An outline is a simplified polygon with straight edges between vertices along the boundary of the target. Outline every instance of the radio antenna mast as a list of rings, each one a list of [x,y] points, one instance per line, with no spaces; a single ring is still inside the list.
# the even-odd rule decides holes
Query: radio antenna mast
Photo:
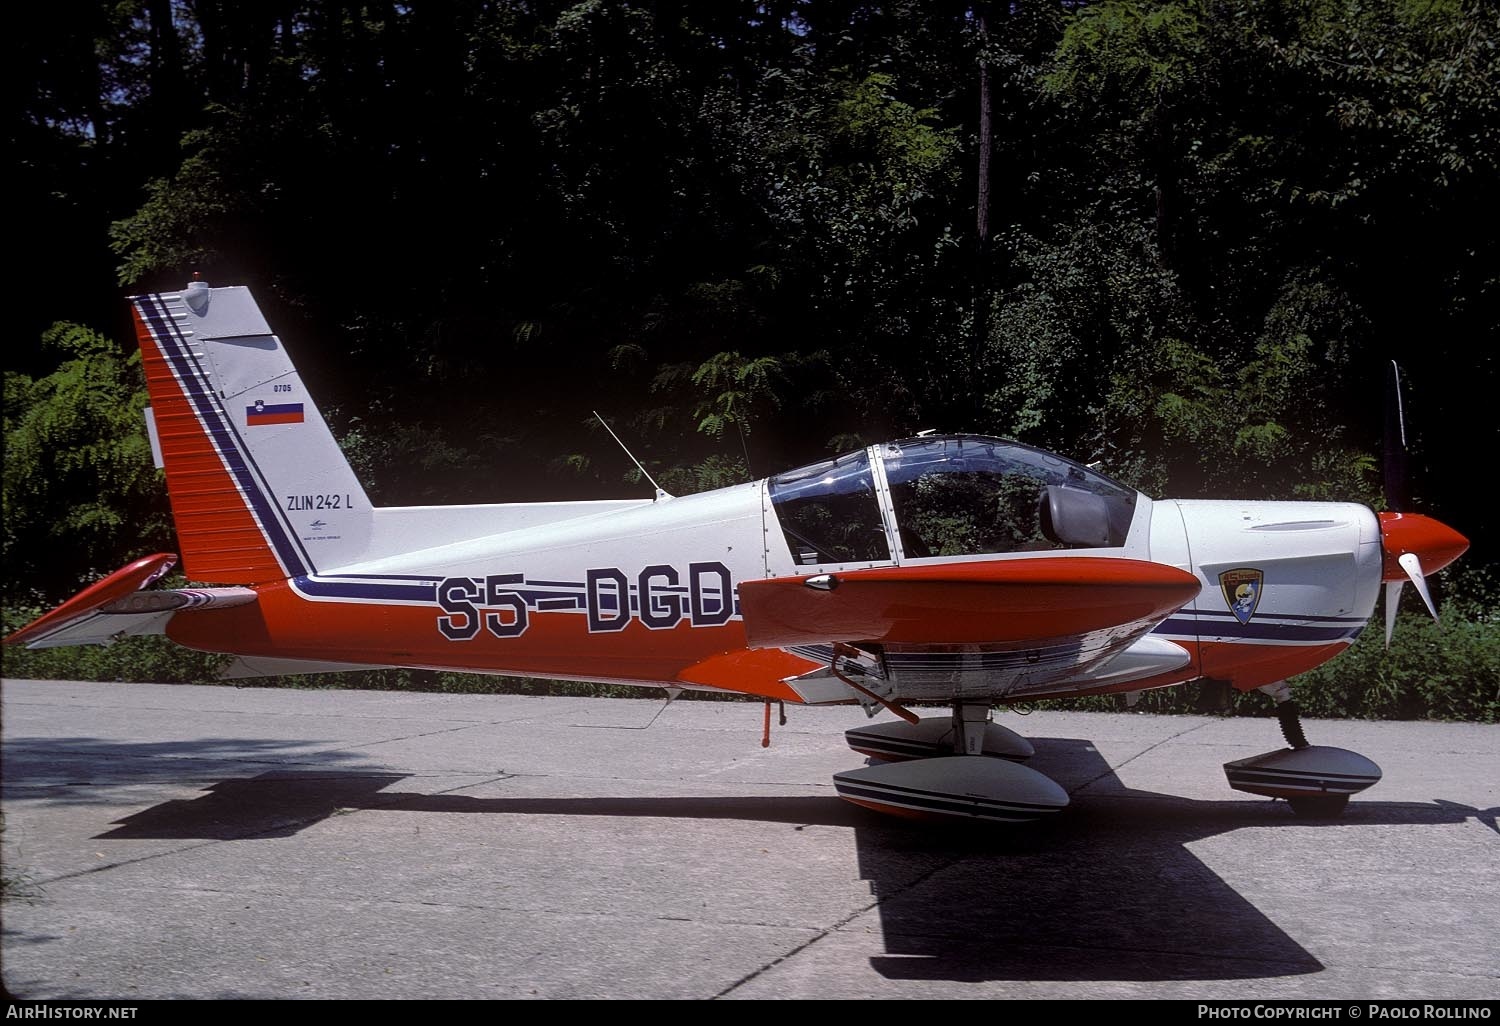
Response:
[[[656,501],[674,498],[660,486],[628,448],[601,415],[596,411],[592,411],[601,424],[636,466],[649,483],[654,487],[656,494]]]

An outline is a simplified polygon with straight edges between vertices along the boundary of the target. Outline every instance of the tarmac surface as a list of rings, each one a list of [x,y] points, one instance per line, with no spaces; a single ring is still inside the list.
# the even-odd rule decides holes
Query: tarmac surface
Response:
[[[761,748],[762,707],[754,704],[313,691],[4,680],[3,685],[3,981],[18,998],[888,998],[1493,999],[1500,995],[1500,726],[1308,721],[1312,743],[1353,749],[1380,763],[1386,776],[1334,822],[1297,820],[1282,803],[1229,791],[1220,764],[1281,747],[1275,721],[1069,713],[1000,716],[1038,747],[1031,764],[1068,789],[1073,804],[1051,822],[1021,827],[931,828],[883,817],[835,798],[830,777],[863,761],[843,745],[842,730],[868,722],[856,707],[794,708]]]

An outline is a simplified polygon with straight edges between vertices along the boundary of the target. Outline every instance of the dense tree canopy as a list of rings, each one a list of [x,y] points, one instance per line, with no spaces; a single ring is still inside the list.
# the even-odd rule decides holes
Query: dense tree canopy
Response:
[[[966,4],[844,1],[349,3],[330,0],[117,0],[30,7],[12,52],[24,86],[11,119],[22,292],[27,298],[6,375],[5,552],[50,592],[162,543],[161,499],[151,497],[130,360],[89,331],[47,326],[69,320],[126,341],[121,289],[180,288],[189,275],[254,286],[377,499],[386,503],[644,494],[635,470],[591,418],[599,408],[668,488],[680,492],[762,475],[857,443],[932,427],[1004,434],[1066,452],[1156,494],[1341,498],[1378,503],[1383,367],[1402,360],[1415,432],[1414,502],[1471,535],[1483,562],[1496,516],[1465,478],[1476,440],[1462,417],[1495,395],[1500,319],[1500,9],[1485,0],[1031,0]],[[69,559],[45,559],[68,537]]]

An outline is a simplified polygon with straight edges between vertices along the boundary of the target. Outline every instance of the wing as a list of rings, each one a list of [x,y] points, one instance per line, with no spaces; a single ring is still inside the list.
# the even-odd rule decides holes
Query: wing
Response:
[[[817,642],[870,642],[889,644],[1029,643],[1071,637],[1134,624],[1154,625],[1197,595],[1201,584],[1194,575],[1164,564],[1110,557],[1044,557],[866,569],[831,574],[741,582],[739,594],[751,648],[788,647]]]
[[[1049,556],[879,568],[741,583],[739,596],[751,648],[776,648],[823,659],[830,667],[841,646],[852,646],[875,657],[866,674],[883,678],[882,693],[911,701],[938,701],[1038,693],[1067,684],[1074,688],[1143,678],[1183,666],[1190,658],[1181,647],[1146,636],[1162,620],[1198,595],[1199,579],[1182,569],[1147,561],[1109,557]],[[827,673],[807,675],[805,690],[790,682],[809,701],[830,701],[840,689],[818,679]]]

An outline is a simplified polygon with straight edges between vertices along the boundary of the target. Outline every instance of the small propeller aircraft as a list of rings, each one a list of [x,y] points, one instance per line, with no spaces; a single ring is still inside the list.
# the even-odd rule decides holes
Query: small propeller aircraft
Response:
[[[1288,747],[1225,765],[1231,788],[1286,799],[1298,814],[1332,816],[1381,772],[1357,753],[1307,744],[1286,679],[1335,657],[1363,630],[1385,583],[1387,641],[1402,582],[1411,580],[1433,610],[1424,579],[1464,553],[1467,539],[1432,518],[1341,503],[1153,500],[1081,464],[1010,440],[972,435],[927,435],[870,447],[759,481],[688,496],[576,502],[373,508],[250,291],[192,282],[184,291],[135,297],[134,313],[152,404],[147,421],[158,465],[164,467],[186,575],[215,587],[148,589],[177,563],[175,554],[147,555],[105,578],[5,639],[34,647],[111,642],[122,637],[160,633],[189,648],[235,654],[234,676],[405,666],[745,693],[771,702],[850,703],[897,717],[847,731],[848,744],[870,764],[835,776],[836,792],[852,802],[897,815],[1004,821],[1037,820],[1069,803],[1062,787],[1020,763],[1034,751],[1022,737],[992,721],[992,706],[1039,699],[1138,691],[1207,678],[1274,697]],[[910,706],[937,704],[952,713],[920,719]]]

